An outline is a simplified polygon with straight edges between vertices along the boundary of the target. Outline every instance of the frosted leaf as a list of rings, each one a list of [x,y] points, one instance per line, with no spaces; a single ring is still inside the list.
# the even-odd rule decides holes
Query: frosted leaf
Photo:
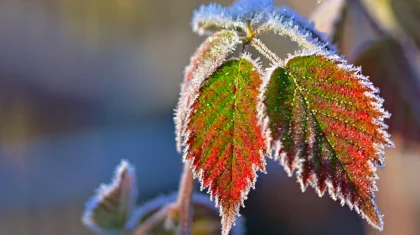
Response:
[[[131,219],[132,213],[135,207],[135,203],[137,199],[137,192],[135,174],[134,168],[126,161],[122,160],[119,166],[117,166],[114,177],[111,183],[107,185],[101,185],[97,191],[95,196],[86,203],[86,208],[83,216],[82,221],[86,227],[99,234],[118,234],[126,230],[126,224]]]
[[[262,74],[257,62],[252,60],[247,55],[239,59],[232,60],[224,63],[213,73],[207,77],[200,89],[197,99],[189,105],[189,111],[186,121],[184,132],[186,146],[184,156],[186,164],[191,164],[195,177],[199,178],[201,183],[201,189],[208,188],[211,198],[215,199],[217,205],[220,205],[220,212],[222,216],[222,234],[226,235],[233,225],[236,218],[239,214],[239,206],[243,204],[251,187],[255,186],[258,171],[265,171],[265,164],[264,153],[266,148],[258,106],[260,102],[259,94],[262,83]]]
[[[287,59],[284,68],[278,67],[268,70],[266,82],[265,96],[266,112],[269,119],[268,127],[272,136],[270,144],[276,158],[280,160],[290,177],[295,169],[297,177],[303,192],[309,184],[315,188],[319,196],[323,195],[327,189],[333,200],[340,200],[342,205],[346,204],[354,209],[374,227],[383,230],[383,218],[376,205],[374,192],[378,190],[375,183],[377,177],[375,168],[384,164],[383,153],[384,148],[394,146],[386,130],[387,126],[383,123],[383,119],[391,116],[382,107],[383,100],[378,96],[378,91],[359,71],[337,55],[320,52],[302,52]]]

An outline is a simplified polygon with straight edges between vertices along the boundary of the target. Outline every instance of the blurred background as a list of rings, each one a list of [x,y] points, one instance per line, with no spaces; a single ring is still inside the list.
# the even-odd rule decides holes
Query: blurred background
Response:
[[[122,158],[127,159],[136,166],[140,194],[139,203],[176,190],[181,169],[181,156],[176,152],[174,139],[173,110],[177,101],[184,69],[193,53],[203,38],[191,33],[190,22],[193,10],[211,1],[195,0],[0,0],[0,235],[92,235],[79,221],[86,202],[99,184],[110,180],[114,168]],[[348,60],[363,66],[363,70],[382,91],[386,107],[393,115],[388,122],[397,148],[386,150],[386,168],[379,171],[379,205],[385,216],[385,235],[420,235],[420,88],[419,84],[420,6],[419,0],[281,0],[276,5],[285,4],[316,22],[317,27],[331,37]],[[335,234],[350,235],[377,234],[354,212],[325,196],[320,199],[311,188],[303,194],[294,178],[288,178],[278,163],[268,160],[268,175],[260,175],[255,191],[251,191],[245,208],[241,210],[247,221],[248,234],[326,235]],[[297,49],[294,43],[276,36],[262,38],[283,57]],[[232,4],[232,0],[219,0],[222,5]]]

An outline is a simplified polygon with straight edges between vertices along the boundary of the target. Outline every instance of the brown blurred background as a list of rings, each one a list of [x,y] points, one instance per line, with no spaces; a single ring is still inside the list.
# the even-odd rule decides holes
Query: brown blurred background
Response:
[[[127,159],[136,166],[140,195],[139,202],[176,190],[181,167],[181,157],[176,153],[174,140],[173,109],[177,101],[184,68],[202,38],[190,32],[190,20],[194,9],[212,1],[178,0],[157,1],[145,0],[0,0],[0,235],[55,235],[92,234],[81,225],[80,218],[85,202],[101,182],[108,182],[121,158]],[[420,193],[419,118],[416,105],[420,104],[417,88],[403,79],[412,76],[396,56],[386,62],[401,67],[391,79],[383,79],[384,74],[376,74],[377,66],[367,68],[375,84],[385,90],[386,107],[394,113],[390,123],[397,148],[387,151],[386,169],[379,171],[379,205],[385,215],[385,235],[420,235]],[[269,160],[268,175],[261,175],[255,191],[251,192],[243,213],[247,221],[248,234],[334,235],[377,234],[356,213],[325,196],[320,200],[311,188],[303,194],[294,178],[288,178],[278,163]],[[380,39],[369,27],[373,26],[354,9],[346,11],[347,22],[342,30],[340,49],[350,61],[357,61],[355,53]],[[315,0],[276,0],[277,5],[285,4],[307,17],[321,1]],[[283,57],[296,49],[296,44],[272,35],[263,39]],[[382,52],[372,51],[357,62],[385,61]],[[395,84],[407,84],[397,92]],[[226,6],[231,0],[218,1]]]

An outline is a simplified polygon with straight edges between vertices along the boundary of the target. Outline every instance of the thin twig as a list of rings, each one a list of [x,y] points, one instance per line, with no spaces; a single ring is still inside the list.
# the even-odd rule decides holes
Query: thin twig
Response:
[[[157,211],[150,217],[139,225],[135,230],[132,235],[144,235],[151,230],[157,225],[161,222],[167,217],[168,213],[172,208],[176,206],[175,204],[168,204]]]
[[[265,24],[261,26],[254,31],[255,36],[259,36],[261,34],[270,30],[270,26],[269,24]]]
[[[192,171],[189,167],[189,163],[185,161],[183,171],[180,182],[178,194],[177,205],[179,216],[179,235],[190,235],[191,233],[192,214],[191,203],[193,188],[193,176]]]
[[[283,65],[283,61],[273,52],[267,48],[265,44],[260,40],[256,38],[253,38],[250,43],[253,47],[257,49],[260,53],[270,60],[273,64],[282,65]]]

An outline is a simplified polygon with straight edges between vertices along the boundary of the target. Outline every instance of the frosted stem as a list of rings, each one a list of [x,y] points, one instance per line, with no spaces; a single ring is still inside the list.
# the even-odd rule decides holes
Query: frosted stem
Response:
[[[267,24],[265,24],[256,29],[254,33],[255,35],[256,36],[257,36],[268,31],[270,31],[270,26]]]
[[[191,203],[193,188],[193,176],[192,171],[189,167],[189,163],[185,161],[181,179],[179,187],[177,203],[177,206],[179,214],[179,235],[190,235],[191,233],[192,214]]]
[[[272,63],[283,66],[284,63],[277,55],[267,48],[265,44],[260,40],[256,38],[253,38],[250,43],[253,47],[257,49],[260,53],[270,60]]]

